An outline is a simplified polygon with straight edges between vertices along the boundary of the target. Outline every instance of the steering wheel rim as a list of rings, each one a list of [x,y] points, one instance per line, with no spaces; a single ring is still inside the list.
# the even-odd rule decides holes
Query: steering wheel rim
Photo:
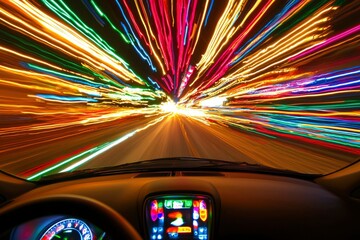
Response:
[[[112,239],[130,239],[139,240],[143,239],[135,229],[126,219],[113,209],[103,203],[93,199],[81,196],[73,195],[56,195],[54,196],[49,196],[36,198],[29,200],[16,201],[9,203],[0,209],[0,227],[1,225],[0,236],[1,236],[8,230],[27,221],[40,217],[52,215],[67,215],[80,218],[88,221],[97,226],[109,234]]]

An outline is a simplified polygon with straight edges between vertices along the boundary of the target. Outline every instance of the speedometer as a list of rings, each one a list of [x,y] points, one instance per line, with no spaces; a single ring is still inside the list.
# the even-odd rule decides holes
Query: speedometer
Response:
[[[44,233],[40,239],[41,240],[50,240],[54,239],[59,240],[93,240],[93,237],[92,232],[88,225],[83,221],[75,218],[68,218],[57,222],[47,229]]]

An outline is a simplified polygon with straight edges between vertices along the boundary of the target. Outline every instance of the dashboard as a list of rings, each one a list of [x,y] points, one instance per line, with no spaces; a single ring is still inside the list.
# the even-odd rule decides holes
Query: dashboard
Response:
[[[146,239],[158,240],[165,239],[196,239],[203,240],[210,239],[210,231],[212,224],[212,202],[211,197],[203,195],[185,194],[181,195],[165,195],[149,197],[145,202],[144,208],[146,231]],[[39,240],[64,239],[71,240],[94,240],[98,239],[102,240],[113,239],[107,233],[95,225],[86,220],[66,215],[52,215],[33,219],[14,228],[9,239],[18,240],[18,239]]]
[[[144,239],[359,239],[360,214],[359,199],[347,199],[336,195],[310,180],[265,174],[228,172],[197,172],[186,171],[175,173],[171,172],[135,173],[96,177],[40,185],[14,199],[10,205],[17,202],[24,202],[44,196],[58,196],[67,195],[84,197],[95,200],[104,204],[125,218]],[[96,217],[89,219],[92,209],[89,208],[84,216],[72,215],[70,210],[63,214],[59,211],[52,211],[46,216],[38,216],[23,222],[12,228],[5,239],[15,240],[20,239],[36,240],[41,239],[95,239],[114,239],[105,229],[108,222],[92,222]]]

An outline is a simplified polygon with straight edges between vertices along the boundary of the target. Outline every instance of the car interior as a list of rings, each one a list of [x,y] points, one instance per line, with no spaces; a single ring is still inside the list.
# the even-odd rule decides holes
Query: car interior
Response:
[[[0,0],[0,240],[215,240],[219,239],[310,240],[360,240],[360,0],[84,0]]]
[[[360,217],[360,163],[358,162],[346,168],[325,176],[317,177],[296,177],[283,175],[248,172],[179,170],[171,171],[138,172],[82,178],[58,182],[54,180],[42,183],[31,182],[1,173],[1,198],[2,204],[0,208],[1,230],[1,239],[51,239],[50,235],[62,231],[57,229],[62,224],[68,223],[84,225],[87,229],[81,239],[358,239],[360,235],[359,229]],[[165,229],[169,229],[169,222],[178,218],[166,214],[171,212],[180,214],[188,229],[179,227],[171,235],[166,233]],[[85,233],[92,232],[91,237]]]

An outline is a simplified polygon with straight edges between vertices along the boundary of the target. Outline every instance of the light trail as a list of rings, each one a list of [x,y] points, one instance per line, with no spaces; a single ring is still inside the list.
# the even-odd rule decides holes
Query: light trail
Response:
[[[55,135],[70,127],[84,127],[86,132],[116,123],[129,125],[136,119],[178,115],[211,126],[217,125],[233,131],[255,134],[276,141],[285,141],[306,146],[318,145],[331,152],[335,150],[358,158],[360,150],[360,97],[360,2],[350,1],[318,0],[261,1],[237,0],[222,1],[208,0],[181,0],[175,1],[145,0],[117,0],[111,1],[89,0],[76,1],[64,0],[10,0],[0,3],[0,137],[15,139],[10,142],[4,141],[0,147],[0,154],[8,154],[37,144],[31,142],[31,137],[49,135],[48,139],[38,137],[38,145],[50,143],[52,134],[55,140],[67,137]],[[133,136],[129,133],[113,143],[99,144],[100,148],[85,149],[86,154],[65,163],[60,167],[48,166],[48,172],[39,173],[34,179],[72,163],[73,168],[67,166],[69,171],[83,166],[94,157]]]
[[[111,142],[100,145],[93,148],[80,153],[68,159],[64,160],[57,164],[39,172],[27,178],[27,180],[32,180],[40,177],[50,172],[74,161],[76,162],[58,172],[68,172],[73,170],[91,160],[97,156],[109,150],[115,146],[125,141],[133,136],[137,133],[142,131],[162,121],[166,116],[162,116],[143,127],[135,130]]]

